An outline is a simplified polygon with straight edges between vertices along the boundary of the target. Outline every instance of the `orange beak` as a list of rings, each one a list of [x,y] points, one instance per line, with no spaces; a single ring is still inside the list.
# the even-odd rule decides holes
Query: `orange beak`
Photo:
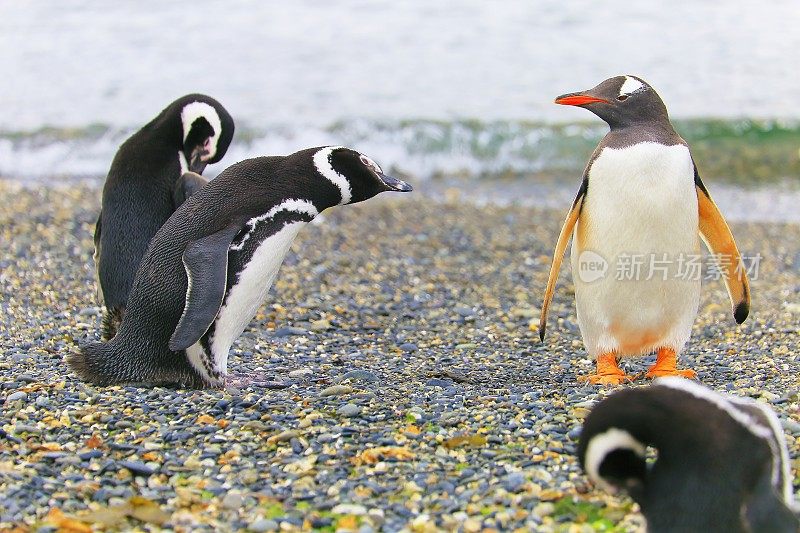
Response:
[[[560,96],[555,99],[555,104],[578,106],[596,102],[611,103],[607,100],[579,93],[571,93]]]

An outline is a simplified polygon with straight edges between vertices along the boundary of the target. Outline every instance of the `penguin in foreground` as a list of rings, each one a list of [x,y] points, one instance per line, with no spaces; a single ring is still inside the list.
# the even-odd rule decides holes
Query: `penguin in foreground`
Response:
[[[679,376],[695,378],[695,371],[676,368],[678,355],[689,338],[698,309],[701,283],[699,267],[700,251],[698,232],[710,250],[722,259],[718,264],[726,283],[736,323],[741,324],[749,315],[750,297],[749,282],[731,231],[701,180],[686,142],[673,130],[663,101],[651,86],[636,76],[619,76],[606,80],[590,90],[558,96],[555,103],[583,107],[603,119],[611,127],[588,162],[579,192],[567,216],[557,242],[543,302],[539,326],[540,338],[544,340],[547,314],[567,244],[572,237],[571,255],[578,322],[588,354],[596,360],[597,374],[579,378],[594,384],[617,385],[632,379],[618,367],[618,358],[657,353],[657,362],[649,368],[646,377]]]
[[[287,156],[252,158],[233,165],[185,201],[155,235],[141,263],[130,294],[127,311],[116,336],[108,342],[84,345],[79,353],[68,355],[67,363],[84,380],[103,385],[123,382],[174,383],[192,387],[246,386],[250,380],[228,378],[227,368],[228,350],[262,305],[294,238],[303,226],[328,207],[360,202],[386,191],[409,192],[413,187],[402,181],[386,175],[371,158],[343,146],[306,149]]]
[[[798,532],[800,527],[792,492],[792,480],[787,446],[779,420],[767,405],[748,399],[722,394],[680,377],[668,377],[655,380],[653,386],[627,389],[614,393],[596,405],[585,421],[578,445],[578,454],[581,465],[593,483],[613,493],[620,489],[626,491],[639,505],[651,532],[695,531],[716,532]],[[657,459],[652,464],[645,460],[648,445],[656,449]]]
[[[124,314],[130,290],[140,262],[146,251],[150,240],[183,201],[207,182],[201,175],[206,165],[220,161],[228,149],[234,133],[234,121],[221,104],[212,98],[201,94],[191,94],[174,101],[157,116],[123,143],[114,158],[103,189],[101,210],[95,228],[94,251],[99,301],[106,309],[103,319],[103,338],[107,340],[114,336]]]

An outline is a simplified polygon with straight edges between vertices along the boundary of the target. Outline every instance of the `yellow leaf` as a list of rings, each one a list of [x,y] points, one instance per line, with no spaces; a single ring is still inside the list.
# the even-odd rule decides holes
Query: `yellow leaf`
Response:
[[[353,515],[346,515],[341,517],[337,521],[337,532],[339,529],[352,530],[358,530],[358,518]]]
[[[160,525],[169,521],[171,515],[161,509],[157,503],[140,496],[134,496],[129,501],[133,508],[130,513],[132,517],[145,522]]]
[[[474,434],[476,435],[459,435],[446,440],[442,443],[446,448],[451,449],[463,446],[479,447],[485,446],[488,442],[486,436]]]
[[[91,527],[85,523],[65,515],[58,508],[52,508],[44,520],[44,522],[57,528],[58,528],[59,533],[91,533],[92,531]]]
[[[215,423],[215,419],[211,416],[206,414],[202,414],[196,419],[196,423],[206,425]]]

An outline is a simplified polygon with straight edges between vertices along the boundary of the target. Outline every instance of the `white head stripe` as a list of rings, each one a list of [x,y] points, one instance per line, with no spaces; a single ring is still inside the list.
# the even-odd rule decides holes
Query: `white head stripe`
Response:
[[[782,471],[784,475],[784,486],[780,487],[784,495],[788,494],[791,498],[791,477],[787,475],[788,465],[788,452],[786,448],[785,438],[775,415],[766,407],[757,402],[716,392],[679,377],[666,377],[655,380],[654,384],[682,391],[713,404],[732,418],[755,436],[767,441],[773,455],[772,468],[772,478],[773,486],[778,487]],[[749,404],[754,405],[767,415],[771,427],[768,428],[750,414],[738,408],[734,404]],[[787,483],[790,485],[787,490]]]
[[[794,497],[793,492],[791,471],[788,448],[781,424],[775,413],[766,405],[748,398],[743,398],[732,396],[728,396],[731,402],[735,404],[752,406],[758,409],[765,417],[773,434],[774,439],[768,439],[773,456],[773,464],[772,475],[773,485],[777,486],[778,479],[782,473],[783,486],[780,488],[783,494],[784,500],[791,505]],[[775,464],[779,457],[779,465]]]
[[[308,215],[314,217],[319,213],[314,204],[306,200],[294,199],[289,199],[275,206],[266,213],[262,215],[252,218],[246,223],[250,228],[238,243],[233,244],[228,248],[231,250],[241,250],[248,239],[260,222],[271,219],[278,213],[282,211],[291,211]]]
[[[217,144],[221,131],[221,121],[217,112],[212,106],[204,102],[195,101],[184,106],[181,112],[181,117],[183,129],[183,140],[186,141],[194,121],[201,117],[205,118],[209,123],[214,131],[210,138],[208,158],[210,159],[216,155],[217,148]]]
[[[349,203],[352,198],[352,192],[350,184],[347,178],[331,167],[330,156],[334,150],[344,148],[340,146],[324,147],[316,152],[312,159],[318,172],[330,181],[339,189],[341,196],[340,206]]]
[[[600,466],[608,454],[615,450],[630,450],[640,457],[645,457],[646,446],[626,431],[612,427],[602,433],[595,435],[589,442],[586,453],[585,462],[585,466],[588,477],[594,482],[610,492],[615,492],[617,488],[612,486],[601,477],[599,473]]]
[[[645,85],[635,78],[629,76],[625,76],[625,80],[620,89],[619,95],[629,95],[643,87]]]
[[[183,151],[179,150],[178,153],[178,157],[181,174],[182,175],[188,172],[188,163],[186,159],[186,157]]]

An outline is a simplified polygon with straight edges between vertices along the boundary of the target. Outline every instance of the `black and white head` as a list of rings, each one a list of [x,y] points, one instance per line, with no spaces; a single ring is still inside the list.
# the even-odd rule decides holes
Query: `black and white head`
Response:
[[[387,175],[377,163],[369,157],[349,148],[338,146],[331,146],[318,149],[313,156],[313,161],[316,171],[338,187],[340,200],[337,204],[341,205],[361,202],[385,191],[408,192],[413,190],[412,186],[401,180]]]
[[[649,531],[697,530],[720,531],[798,531],[800,523],[794,513],[788,453],[780,422],[768,406],[750,400],[722,394],[682,378],[661,378],[649,387],[624,390],[610,395],[595,407],[585,421],[578,448],[579,460],[593,484],[612,492],[624,490],[639,504],[647,520]],[[652,447],[657,458],[651,464],[646,459],[647,447]]]
[[[628,75],[607,79],[591,89],[562,95],[555,99],[554,103],[582,107],[592,112],[608,123],[612,129],[622,127],[649,122],[669,120],[666,107],[660,97],[650,85],[639,77]]]
[[[207,165],[220,161],[225,154],[231,142],[235,128],[233,119],[224,107],[216,100],[208,96],[200,94],[191,94],[180,98],[174,102],[162,113],[163,119],[173,126],[174,135],[179,136],[179,157],[183,173],[188,170],[201,174]]]

